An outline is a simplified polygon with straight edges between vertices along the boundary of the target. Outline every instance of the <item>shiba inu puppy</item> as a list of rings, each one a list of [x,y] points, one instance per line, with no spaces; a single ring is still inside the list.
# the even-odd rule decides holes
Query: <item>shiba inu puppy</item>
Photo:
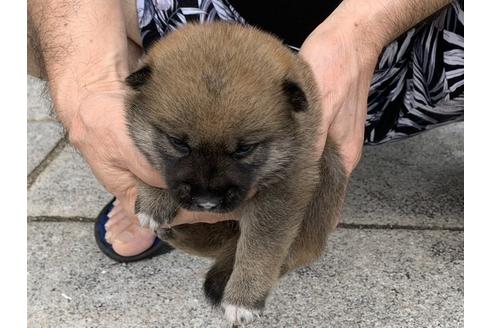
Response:
[[[127,117],[130,134],[139,149],[166,180],[169,189],[161,189],[142,184],[139,189],[136,212],[142,224],[155,230],[163,240],[190,253],[214,258],[215,262],[205,278],[204,293],[213,305],[222,306],[227,320],[233,324],[249,323],[265,305],[266,298],[281,276],[289,271],[312,262],[323,253],[327,236],[336,226],[347,179],[335,145],[328,139],[321,159],[316,153],[315,144],[319,137],[321,110],[317,89],[309,66],[273,36],[253,28],[227,23],[210,23],[202,25],[187,25],[163,38],[151,48],[140,69],[126,79],[132,90],[127,101]],[[170,229],[161,228],[161,224],[171,222],[178,208],[233,214],[239,221],[176,226]]]

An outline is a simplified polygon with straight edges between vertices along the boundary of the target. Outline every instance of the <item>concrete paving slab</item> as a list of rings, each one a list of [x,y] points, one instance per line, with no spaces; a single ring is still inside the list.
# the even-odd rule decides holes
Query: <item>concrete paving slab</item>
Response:
[[[434,129],[409,139],[377,146],[366,146],[360,164],[354,172],[349,185],[345,207],[342,216],[342,222],[356,224],[393,224],[419,226],[463,227],[464,185],[463,122]]]
[[[41,122],[27,122],[27,173],[29,174],[46,156],[55,146],[59,140],[63,137],[63,129],[59,123],[43,121]]]
[[[95,218],[104,205],[112,198],[97,181],[91,172],[88,166],[83,159],[71,146],[67,146],[39,176],[28,192],[27,198],[28,204],[28,216],[78,217],[91,218]]]
[[[35,77],[27,75],[27,120],[53,120],[53,118],[50,114],[51,110],[51,99],[47,90],[46,86],[46,82]]]
[[[379,230],[340,229],[331,236],[326,254],[319,262],[290,274],[283,279],[268,302],[267,310],[254,327],[457,327],[463,327],[463,233],[450,231]],[[202,295],[201,286],[209,261],[176,251],[166,255],[132,264],[117,264],[100,253],[93,240],[92,232],[93,226],[89,223],[68,223],[30,222],[28,226],[28,327],[223,327],[221,314],[209,308]]]

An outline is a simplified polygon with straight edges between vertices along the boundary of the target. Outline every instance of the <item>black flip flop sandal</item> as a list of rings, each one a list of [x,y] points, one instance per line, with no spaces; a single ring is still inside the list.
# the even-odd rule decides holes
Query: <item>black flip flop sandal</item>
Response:
[[[101,251],[110,258],[118,262],[132,262],[150,258],[167,253],[173,250],[174,248],[157,237],[151,247],[142,253],[134,256],[121,256],[114,251],[111,245],[105,239],[106,230],[105,225],[109,219],[107,215],[112,211],[114,199],[106,205],[99,214],[95,224],[94,233],[96,242]]]

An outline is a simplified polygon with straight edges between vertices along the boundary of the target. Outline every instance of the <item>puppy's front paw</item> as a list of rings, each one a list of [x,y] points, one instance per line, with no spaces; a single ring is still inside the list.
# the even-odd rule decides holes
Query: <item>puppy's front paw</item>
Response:
[[[140,212],[142,213],[137,213],[137,216],[139,220],[141,226],[144,227],[148,228],[153,231],[157,231],[160,225],[160,223],[156,220],[155,220],[153,216]]]
[[[243,307],[230,304],[223,304],[224,314],[226,319],[230,324],[235,325],[243,325],[248,324],[254,321],[260,315],[260,311],[253,309],[248,309]]]

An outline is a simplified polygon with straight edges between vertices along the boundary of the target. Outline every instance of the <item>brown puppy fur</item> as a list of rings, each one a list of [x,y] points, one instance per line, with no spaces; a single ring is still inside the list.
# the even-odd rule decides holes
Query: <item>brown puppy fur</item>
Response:
[[[253,311],[263,309],[267,295],[282,274],[312,261],[322,254],[327,235],[336,225],[347,179],[334,144],[328,139],[322,158],[317,158],[314,149],[318,136],[321,111],[316,87],[308,65],[273,36],[252,28],[226,23],[212,23],[203,25],[187,25],[159,41],[151,49],[142,68],[128,77],[127,82],[134,90],[128,99],[127,116],[131,137],[153,166],[161,171],[170,188],[164,190],[141,184],[136,209],[142,224],[150,226],[167,242],[190,253],[215,258],[215,263],[207,275],[204,285],[205,294],[212,304],[223,306],[227,320],[233,323],[246,323],[254,318]],[[170,229],[159,229],[160,224],[172,221],[178,207],[197,210],[233,213],[241,221],[179,226]]]

